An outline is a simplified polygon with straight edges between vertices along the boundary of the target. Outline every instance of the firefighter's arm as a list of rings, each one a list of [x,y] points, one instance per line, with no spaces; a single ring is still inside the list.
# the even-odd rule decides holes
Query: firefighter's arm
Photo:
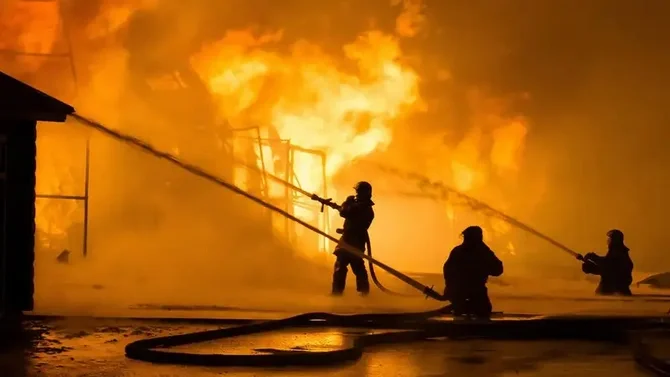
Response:
[[[449,274],[450,276],[450,259],[449,257],[445,263],[444,262],[443,269],[443,277],[445,281],[445,283],[448,279]]]
[[[504,269],[503,262],[497,257],[493,251],[490,251],[489,269],[489,275],[495,277],[501,276],[503,273]]]
[[[457,262],[455,261],[456,257],[456,250],[454,247],[450,253],[446,261],[443,266],[443,275],[445,282],[449,280],[456,271],[455,272],[457,265],[456,267]]]
[[[340,206],[336,203],[332,202],[332,199],[329,198],[327,199],[322,198],[315,194],[311,194],[311,199],[317,201],[322,204],[321,205],[321,212],[325,211],[324,210],[324,207],[327,206],[334,209],[339,211],[341,210],[341,206]]]
[[[338,209],[341,217],[346,218],[350,216],[355,210],[356,203],[355,201],[355,197],[353,196],[349,196]]]
[[[591,252],[586,254],[583,259],[582,271],[587,274],[597,275],[601,275],[604,267],[604,259],[596,254]]]

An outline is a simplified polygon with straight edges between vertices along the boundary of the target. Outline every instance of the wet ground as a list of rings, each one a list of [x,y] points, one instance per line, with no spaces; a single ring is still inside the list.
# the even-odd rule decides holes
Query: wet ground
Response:
[[[28,344],[3,353],[0,359],[0,377],[75,376],[99,377],[254,376],[370,376],[386,377],[401,376],[576,376],[641,376],[649,374],[636,366],[626,345],[604,343],[540,341],[528,342],[473,340],[467,341],[437,340],[408,344],[381,346],[369,349],[358,362],[336,367],[311,369],[299,368],[274,369],[189,367],[151,364],[127,359],[124,354],[125,345],[136,339],[215,328],[215,324],[190,324],[136,319],[149,317],[176,318],[230,318],[275,319],[312,311],[348,314],[357,313],[419,311],[437,309],[441,304],[420,297],[400,298],[374,291],[370,297],[362,298],[349,294],[336,300],[322,294],[329,287],[315,286],[311,291],[301,292],[264,289],[260,292],[228,290],[224,293],[192,289],[189,294],[180,296],[156,283],[155,290],[131,282],[117,287],[93,284],[65,285],[65,279],[51,279],[36,290],[37,310],[32,314],[65,315],[64,319],[39,319],[27,323],[34,340]],[[635,298],[598,298],[593,295],[594,284],[562,282],[555,283],[531,281],[515,282],[510,285],[490,285],[495,309],[506,313],[535,314],[652,315],[666,315],[670,306],[670,292],[637,288]],[[190,352],[227,353],[254,352],[263,349],[291,349],[296,348],[321,349],[336,348],[349,341],[358,332],[344,329],[313,330],[297,329],[181,348]],[[670,341],[654,340],[654,349],[660,356],[670,358]],[[406,288],[387,279],[391,288]],[[95,317],[123,317],[127,319],[108,319]],[[421,280],[433,284],[427,276]]]
[[[272,369],[192,367],[151,364],[127,359],[124,355],[124,346],[133,340],[221,327],[216,325],[161,322],[154,320],[113,319],[82,317],[32,319],[26,322],[26,331],[33,339],[24,348],[16,347],[10,352],[5,352],[0,360],[2,376],[36,377],[41,376],[88,376],[110,377],[131,376],[162,377],[185,376],[397,376],[589,376],[641,376],[650,374],[636,366],[627,345],[570,341],[536,341],[532,342],[473,340],[465,341],[435,340],[403,345],[381,346],[369,349],[358,362],[336,367],[322,368],[286,368]],[[296,329],[182,347],[178,350],[199,353],[249,353],[260,352],[264,349],[286,350],[295,349],[333,349],[341,346],[366,330],[330,329]],[[230,311],[222,307],[179,307],[159,308],[146,305],[137,310],[139,314],[169,317],[177,317],[189,312],[191,317],[203,317],[216,312],[219,317],[239,314],[244,311]],[[609,305],[615,314],[631,309],[635,306],[625,302],[591,302],[591,309],[585,302],[563,299],[562,303],[538,300],[534,306],[567,310],[571,307],[580,306],[587,312],[604,314],[603,305]],[[652,341],[654,352],[670,359],[670,341],[660,338]],[[644,312],[660,314],[668,305],[662,302],[655,305],[647,303]],[[500,306],[512,308],[521,304],[499,299]],[[257,317],[282,317],[278,313],[256,312]],[[253,317],[254,313],[246,311],[247,317]]]
[[[66,320],[46,323],[42,322],[32,323],[33,331],[40,331],[39,338],[26,354],[12,353],[5,354],[1,363],[4,376],[148,376],[154,377],[191,376],[445,376],[501,376],[514,375],[537,376],[638,376],[649,375],[636,366],[626,346],[602,343],[570,342],[533,342],[457,341],[439,340],[398,346],[371,348],[360,361],[339,367],[311,369],[301,368],[269,369],[187,367],[150,364],[126,359],[123,353],[124,345],[133,340],[151,336],[199,330],[200,326],[171,326],[129,321],[91,320]],[[319,349],[338,347],[357,332],[333,329],[321,331],[288,331],[270,335],[254,336],[232,342],[216,342],[197,347],[189,347],[189,352],[252,352],[259,348],[289,349],[297,346]]]

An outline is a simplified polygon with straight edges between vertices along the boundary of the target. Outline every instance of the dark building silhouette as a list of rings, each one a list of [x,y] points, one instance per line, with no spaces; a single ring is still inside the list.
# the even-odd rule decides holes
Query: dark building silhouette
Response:
[[[7,338],[2,332],[12,330],[22,311],[29,311],[33,309],[34,277],[35,191],[37,121],[64,122],[67,116],[75,111],[72,107],[20,81],[0,72],[0,339]]]

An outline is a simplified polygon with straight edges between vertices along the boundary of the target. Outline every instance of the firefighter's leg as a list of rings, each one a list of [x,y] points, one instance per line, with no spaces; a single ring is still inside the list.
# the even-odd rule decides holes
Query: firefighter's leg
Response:
[[[346,255],[338,255],[335,263],[334,268],[332,286],[332,295],[342,295],[344,291],[346,285],[346,281],[348,270],[348,266],[349,262]]]
[[[596,289],[596,293],[597,295],[610,296],[615,294],[617,290],[608,283],[604,283],[601,277],[601,281]]]
[[[445,280],[445,287],[443,295],[451,304],[451,314],[455,316],[456,316],[462,315],[461,304],[459,300],[458,302],[458,296],[454,294],[453,289],[453,288],[450,289],[448,285],[447,285]]]
[[[632,293],[629,286],[624,283],[619,286],[618,291],[619,294],[625,296],[632,296]]]
[[[356,277],[357,292],[364,294],[368,294],[370,290],[369,280],[367,271],[365,267],[365,261],[361,258],[356,258],[351,260],[351,266],[352,270]]]
[[[452,305],[452,312],[454,316],[462,316],[467,314],[467,297],[460,292],[455,292],[451,289],[449,298]]]
[[[472,295],[469,304],[470,314],[478,317],[485,318],[489,318],[492,313],[492,304],[488,295],[487,289],[485,287],[484,290],[479,291],[475,294]]]

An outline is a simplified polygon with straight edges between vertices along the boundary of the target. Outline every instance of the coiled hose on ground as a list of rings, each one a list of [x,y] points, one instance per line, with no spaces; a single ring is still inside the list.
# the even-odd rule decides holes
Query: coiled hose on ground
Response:
[[[276,367],[285,366],[324,366],[355,361],[362,357],[365,347],[387,344],[404,343],[446,337],[451,340],[479,338],[498,340],[570,340],[599,341],[623,343],[630,342],[635,362],[658,375],[670,375],[670,364],[653,356],[643,334],[649,331],[667,330],[668,324],[659,318],[607,317],[546,317],[507,319],[484,321],[470,320],[458,321],[442,320],[437,317],[442,310],[423,313],[338,315],[326,313],[309,313],[283,319],[227,328],[141,340],[126,345],[126,356],[133,359],[156,363],[215,366]],[[170,351],[165,348],[273,331],[284,330],[297,327],[385,329],[380,333],[356,336],[343,348],[326,351],[314,351],[292,350],[288,351],[266,350],[259,354],[204,354]]]
[[[650,354],[648,345],[641,338],[641,331],[668,327],[664,319],[601,317],[582,318],[572,317],[549,317],[525,319],[474,321],[458,321],[440,320],[439,317],[449,311],[450,306],[438,310],[420,313],[339,315],[326,313],[308,313],[280,320],[268,321],[235,327],[139,340],[128,344],[125,349],[126,356],[133,359],[157,363],[221,366],[241,366],[260,367],[302,365],[327,365],[357,360],[362,356],[365,346],[415,341],[441,337],[456,339],[476,337],[491,339],[566,339],[612,341],[632,341],[635,360],[653,372],[664,375],[670,374],[668,364]],[[165,348],[284,329],[293,327],[352,327],[396,330],[355,337],[348,347],[330,351],[279,351],[247,355],[201,354],[169,351]],[[71,116],[84,124],[118,140],[134,146],[161,159],[167,160],[183,169],[220,185],[284,216],[331,240],[349,252],[368,260],[373,280],[383,291],[391,292],[378,283],[373,265],[377,265],[394,276],[430,297],[439,301],[446,301],[443,296],[396,270],[372,258],[372,252],[370,247],[367,255],[286,212],[247,193],[233,185],[169,154],[157,150],[146,143],[131,136],[122,134],[76,114]]]

